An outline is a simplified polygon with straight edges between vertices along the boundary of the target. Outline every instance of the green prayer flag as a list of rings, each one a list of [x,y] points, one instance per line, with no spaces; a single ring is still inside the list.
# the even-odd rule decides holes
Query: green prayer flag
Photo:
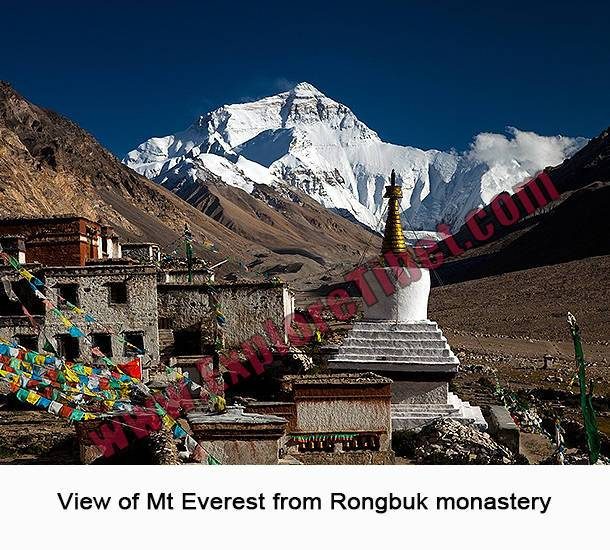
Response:
[[[8,256],[8,260],[11,266],[15,269],[20,269],[21,266],[19,262],[14,257],[10,256]]]
[[[17,391],[16,396],[20,401],[26,401],[29,392],[26,390],[22,388],[21,388]]]
[[[76,409],[74,409],[71,414],[70,416],[70,420],[73,420],[78,421],[82,420],[84,416],[84,412],[80,410]]]
[[[112,360],[105,356],[100,358],[103,363],[108,366],[112,366],[112,367],[116,366],[112,361]]]
[[[42,349],[45,351],[54,355],[57,355],[57,352],[54,347],[49,340],[45,338],[45,342]]]
[[[589,463],[594,464],[598,461],[600,454],[600,442],[598,428],[592,401],[592,391],[587,393],[586,372],[586,367],[580,333],[580,329],[573,315],[568,312],[568,321],[572,335],[574,344],[576,361],[578,368],[578,375],[580,391],[580,400],[585,428],[588,451],[589,451]]]

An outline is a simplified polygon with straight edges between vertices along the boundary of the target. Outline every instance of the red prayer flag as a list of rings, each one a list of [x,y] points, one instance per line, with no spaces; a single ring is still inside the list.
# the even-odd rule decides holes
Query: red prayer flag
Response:
[[[62,405],[61,409],[59,411],[59,416],[66,418],[70,417],[74,409],[73,408],[66,405]]]
[[[141,362],[140,358],[135,358],[130,361],[126,363],[119,365],[120,370],[126,374],[134,378],[141,379],[142,377],[142,369]]]

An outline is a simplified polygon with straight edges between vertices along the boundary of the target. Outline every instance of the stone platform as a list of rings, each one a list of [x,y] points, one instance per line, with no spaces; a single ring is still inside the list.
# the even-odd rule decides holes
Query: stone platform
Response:
[[[356,322],[338,351],[337,355],[329,360],[330,369],[394,372],[457,373],[459,361],[450,348],[437,323],[428,320],[399,322],[384,320],[365,320]]]
[[[485,431],[489,428],[482,414],[480,407],[470,405],[470,403],[459,399],[455,394],[449,392],[448,395],[447,403],[429,403],[425,404],[411,403],[393,403],[391,407],[392,431],[411,430],[416,430],[433,421],[439,418],[449,418],[473,425],[481,430]]]
[[[393,321],[367,319],[355,323],[334,357],[329,359],[329,369],[340,371],[366,371],[377,372],[393,379],[391,414],[393,431],[402,430],[416,430],[438,418],[452,418],[484,430],[488,427],[479,407],[473,406],[448,391],[448,382],[458,371],[459,363],[437,323],[427,320],[397,322]]]

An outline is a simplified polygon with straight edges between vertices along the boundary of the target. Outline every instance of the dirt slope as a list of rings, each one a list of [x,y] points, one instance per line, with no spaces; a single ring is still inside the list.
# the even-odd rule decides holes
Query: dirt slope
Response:
[[[189,223],[194,236],[197,253],[213,262],[230,255],[237,263],[256,263],[255,270],[264,271],[274,266],[303,262],[305,276],[321,270],[324,263],[355,261],[368,242],[378,237],[330,212],[306,197],[298,195],[282,196],[272,189],[259,187],[252,195],[210,179],[209,186],[193,189],[183,197],[193,205],[124,166],[86,132],[62,116],[31,104],[5,83],[0,83],[0,189],[3,199],[0,205],[0,216],[46,216],[78,213],[95,220],[102,220],[114,226],[124,240],[155,241],[168,246],[179,238],[185,223]],[[219,252],[214,254],[201,245],[205,240],[215,243]]]

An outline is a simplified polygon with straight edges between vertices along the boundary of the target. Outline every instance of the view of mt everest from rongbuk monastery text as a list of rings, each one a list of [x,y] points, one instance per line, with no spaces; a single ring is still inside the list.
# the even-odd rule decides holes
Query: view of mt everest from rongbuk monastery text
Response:
[[[204,186],[212,178],[252,193],[258,186],[269,185],[280,191],[291,186],[298,188],[326,207],[375,229],[379,228],[384,212],[383,190],[391,170],[395,169],[398,181],[403,187],[403,217],[409,228],[434,231],[438,223],[446,223],[457,230],[472,209],[487,204],[500,192],[508,191],[546,167],[558,165],[588,142],[584,137],[542,136],[528,130],[508,127],[507,135],[483,132],[473,137],[470,148],[465,152],[426,150],[383,142],[375,131],[369,128],[346,106],[330,98],[309,83],[303,82],[288,91],[252,102],[223,106],[202,116],[186,130],[168,136],[150,138],[126,155],[123,162],[141,174],[180,194],[180,189]]]

